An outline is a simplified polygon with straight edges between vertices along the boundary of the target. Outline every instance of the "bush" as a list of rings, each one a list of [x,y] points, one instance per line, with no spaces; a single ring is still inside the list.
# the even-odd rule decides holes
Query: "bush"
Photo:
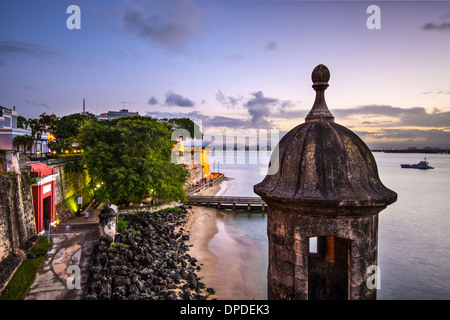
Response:
[[[117,229],[119,232],[125,230],[127,227],[128,229],[128,223],[125,219],[125,217],[121,217],[118,219],[117,228]]]

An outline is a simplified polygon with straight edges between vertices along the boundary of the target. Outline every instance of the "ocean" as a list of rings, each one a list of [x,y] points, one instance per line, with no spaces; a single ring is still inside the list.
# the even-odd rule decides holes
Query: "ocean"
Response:
[[[399,200],[379,213],[378,254],[379,273],[378,278],[379,288],[377,294],[378,300],[435,300],[450,299],[450,202],[449,198],[450,184],[450,155],[446,154],[390,153],[374,152],[380,178],[385,186],[397,192]],[[224,255],[225,247],[223,233],[226,233],[254,252],[253,258],[246,261],[249,270],[255,270],[247,275],[251,297],[257,299],[267,299],[267,259],[268,254],[267,225],[267,213],[260,211],[249,214],[245,211],[237,212],[223,210],[224,216],[217,218],[218,232],[210,241],[209,248],[216,256]],[[256,196],[253,191],[253,186],[263,180],[267,165],[252,164],[257,152],[235,151],[234,160],[229,163],[224,163],[226,159],[214,158],[214,154],[210,155],[211,169],[224,173],[228,180],[222,183],[221,188],[217,195],[232,196]],[[401,163],[417,163],[425,158],[435,169],[429,170],[410,169],[400,168]]]

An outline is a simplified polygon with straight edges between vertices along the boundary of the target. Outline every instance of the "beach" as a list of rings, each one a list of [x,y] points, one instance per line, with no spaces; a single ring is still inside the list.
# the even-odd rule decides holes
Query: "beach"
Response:
[[[266,299],[264,292],[257,288],[257,277],[266,272],[265,270],[256,270],[254,261],[261,258],[258,254],[254,243],[237,230],[230,218],[234,213],[232,211],[218,210],[212,207],[192,206],[192,209],[188,209],[189,214],[185,229],[189,232],[190,254],[197,259],[202,269],[197,272],[206,286],[214,289],[215,293],[209,299],[230,300],[241,300]],[[215,185],[202,191],[199,195],[211,196],[215,195],[220,191],[221,185]]]

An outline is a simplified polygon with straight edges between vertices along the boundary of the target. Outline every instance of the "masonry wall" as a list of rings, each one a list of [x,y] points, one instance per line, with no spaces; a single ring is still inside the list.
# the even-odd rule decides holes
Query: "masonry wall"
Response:
[[[7,258],[13,252],[21,247],[28,240],[36,234],[36,229],[31,188],[28,173],[23,174],[5,175],[0,176],[0,262]]]
[[[345,215],[343,211],[336,208],[324,209],[320,212],[319,208],[275,206],[272,202],[269,206],[267,226],[269,245],[268,288],[268,298],[285,300],[290,299],[307,300],[309,296],[309,287],[310,275],[323,273],[322,264],[314,262],[309,252],[309,237],[334,237],[348,241],[349,247],[348,258],[348,299],[376,299],[376,290],[370,290],[366,285],[367,278],[366,273],[367,267],[377,264],[377,248],[378,212],[382,208],[367,208],[361,211],[359,215],[355,216],[355,212],[346,212],[350,215]]]
[[[64,220],[74,215],[78,209],[78,205],[77,201],[78,197],[82,197],[83,199],[82,209],[86,208],[93,199],[93,194],[90,193],[87,187],[90,181],[90,177],[85,169],[82,173],[72,172],[66,172],[64,163],[59,165],[51,166],[55,168],[55,173],[59,174],[55,181],[55,201],[56,219],[59,221]]]

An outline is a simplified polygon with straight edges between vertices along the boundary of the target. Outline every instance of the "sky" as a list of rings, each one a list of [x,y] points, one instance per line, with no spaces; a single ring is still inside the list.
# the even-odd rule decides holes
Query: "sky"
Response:
[[[322,63],[330,69],[331,77],[325,95],[328,106],[336,122],[353,130],[372,148],[438,147],[450,149],[450,1],[300,1],[226,0],[195,1],[181,0],[69,0],[1,0],[0,5],[0,105],[9,108],[15,107],[19,115],[34,119],[44,112],[62,116],[82,111],[83,97],[86,101],[86,110],[95,114],[122,109],[159,118],[189,117],[202,125],[203,130],[213,129],[240,130],[257,129],[278,130],[280,136],[303,122],[314,102],[315,93],[312,88],[311,73],[315,66]],[[72,5],[78,6],[80,14],[68,9]],[[79,22],[79,29],[67,27]],[[376,11],[367,9],[372,5],[379,7]]]

